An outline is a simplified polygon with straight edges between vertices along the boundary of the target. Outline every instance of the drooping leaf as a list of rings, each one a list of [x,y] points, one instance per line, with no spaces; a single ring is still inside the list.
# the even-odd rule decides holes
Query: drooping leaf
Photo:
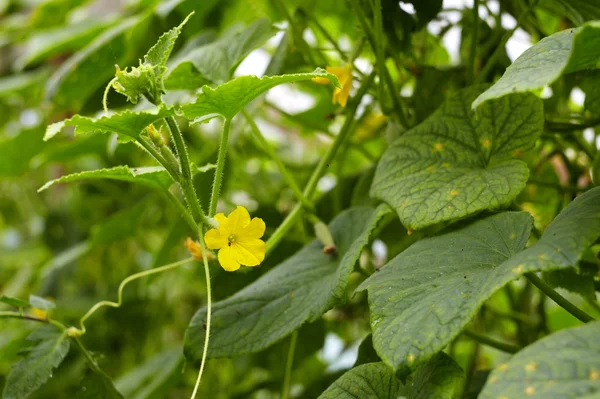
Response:
[[[461,229],[428,239],[422,239],[394,258],[378,272],[361,284],[358,289],[368,289],[374,347],[384,362],[405,373],[435,354],[456,337],[476,313],[482,303],[498,289],[526,272],[559,269],[576,265],[585,249],[600,236],[600,188],[594,188],[574,200],[548,227],[539,241],[527,250],[521,251],[529,237],[531,217],[524,213],[505,212],[479,220]]]
[[[390,211],[387,206],[381,206],[375,210],[365,207],[353,208],[342,213],[332,221],[329,227],[337,247],[337,256],[324,254],[322,244],[316,239],[291,257],[228,299],[213,304],[212,315],[211,342],[208,351],[209,357],[224,357],[256,352],[266,348],[288,335],[306,322],[311,322],[317,319],[326,311],[345,300],[345,293],[350,275],[364,247],[369,241],[370,235],[384,216],[389,215]],[[202,308],[194,315],[186,332],[184,345],[186,356],[191,359],[198,359],[202,352],[205,334],[206,309]]]
[[[270,89],[278,85],[308,80],[319,77],[328,79],[336,86],[340,86],[336,76],[318,67],[314,72],[282,75],[259,78],[255,76],[242,76],[232,80],[213,89],[207,86],[203,86],[202,93],[198,94],[197,100],[193,103],[182,106],[182,110],[185,116],[195,122],[201,122],[219,115],[229,120],[253,100]]]
[[[21,308],[28,307],[30,303],[26,301],[19,298],[14,297],[5,295],[0,296],[0,302],[1,302],[14,307]]]
[[[152,123],[174,114],[174,110],[167,108],[161,108],[154,111],[142,111],[138,112],[130,111],[125,111],[102,117],[96,119],[85,117],[78,115],[66,120],[52,124],[47,129],[43,140],[49,140],[61,131],[64,126],[75,126],[75,135],[80,134],[100,132],[101,133],[109,133],[113,132],[118,134],[120,139],[127,141],[139,139],[141,134],[146,127]]]
[[[267,41],[277,31],[272,26],[270,21],[266,19],[260,19],[243,30],[237,25],[229,29],[220,39],[192,50],[178,53],[169,64],[170,71],[165,79],[165,86],[169,89],[176,89],[189,90],[197,88],[206,83],[223,83],[229,80],[238,64],[253,50]]]
[[[599,68],[598,61],[600,57],[600,22],[594,21],[586,24],[581,28],[562,31],[545,38],[524,52],[506,71],[500,80],[482,94],[473,102],[472,107],[476,108],[487,100],[499,98],[512,93],[523,92],[540,92],[546,86],[551,84],[564,74],[588,69]]]
[[[46,311],[52,310],[52,309],[56,308],[56,304],[53,302],[39,296],[34,295],[30,295],[29,298],[29,303],[32,307]]]
[[[486,104],[476,116],[470,109],[470,104],[481,91],[481,87],[471,87],[451,95],[437,111],[422,123],[404,134],[392,143],[379,161],[371,191],[371,196],[385,201],[395,208],[403,224],[413,231],[439,222],[461,218],[483,210],[499,208],[508,205],[524,187],[529,173],[527,165],[515,157],[532,148],[543,127],[542,101],[530,94],[514,95]]]
[[[81,387],[77,397],[81,399],[124,399],[123,395],[116,389],[111,379],[105,374],[94,373],[85,377],[81,383]]]
[[[463,371],[457,363],[449,356],[442,351],[428,362],[417,370],[408,388],[408,399],[450,399],[454,398],[456,389],[464,377]]]
[[[173,180],[166,170],[162,167],[146,167],[130,168],[127,166],[119,166],[111,168],[87,171],[66,175],[48,182],[38,189],[38,192],[43,191],[58,183],[64,183],[98,179],[105,179],[125,181],[141,184],[157,190],[166,190],[173,184]]]
[[[319,397],[319,399],[385,399],[396,398],[404,393],[404,388],[399,380],[396,378],[392,369],[382,363],[368,363],[353,368],[347,372],[338,379],[324,392]]]
[[[582,326],[559,331],[536,342],[519,352],[507,362],[502,364],[492,371],[479,397],[483,399],[496,399],[500,397],[515,398],[548,399],[592,399],[600,397],[600,322],[596,321]]]
[[[3,399],[23,399],[27,397],[35,391],[51,377],[54,369],[59,366],[69,351],[70,345],[66,332],[61,331],[52,325],[46,325],[32,333],[27,339],[34,342],[32,347],[28,348],[25,352],[25,356],[22,360],[15,364],[7,378],[3,393]]]

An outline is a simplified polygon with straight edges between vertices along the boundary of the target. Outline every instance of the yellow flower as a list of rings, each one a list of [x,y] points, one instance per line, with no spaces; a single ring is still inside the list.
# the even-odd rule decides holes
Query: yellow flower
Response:
[[[349,64],[343,67],[326,67],[327,72],[334,74],[337,78],[342,88],[335,88],[333,95],[333,104],[339,103],[342,107],[346,106],[352,84],[352,66],[353,65]],[[323,84],[328,84],[330,83],[329,79],[319,77],[311,79],[316,83]]]
[[[47,311],[33,307],[31,310],[31,314],[35,317],[39,319],[46,319],[47,317]]]
[[[224,269],[228,271],[234,271],[240,268],[240,265],[251,266],[257,266],[264,260],[265,254],[265,242],[260,239],[264,234],[265,230],[265,224],[263,220],[255,217],[251,220],[248,212],[243,206],[239,206],[226,217],[223,213],[218,213],[214,217],[219,224],[218,229],[212,229],[205,233],[204,240],[209,249],[219,249],[218,258],[219,262]]]
[[[202,261],[203,257],[202,256],[202,250],[200,244],[192,239],[193,238],[188,237],[185,242],[184,244],[193,258],[199,261]],[[209,261],[214,259],[214,255],[210,252],[207,252],[207,258]]]

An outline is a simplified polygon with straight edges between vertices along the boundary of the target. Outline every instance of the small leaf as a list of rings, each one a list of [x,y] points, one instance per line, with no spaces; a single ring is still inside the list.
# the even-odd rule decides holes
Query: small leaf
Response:
[[[29,306],[28,302],[19,298],[14,297],[5,295],[0,296],[0,302],[7,304],[14,307],[20,308],[24,308]]]
[[[370,195],[385,201],[395,208],[404,226],[414,231],[443,221],[454,220],[488,209],[500,208],[508,205],[525,186],[529,173],[526,163],[515,157],[532,148],[543,129],[543,114],[541,100],[530,94],[514,95],[486,104],[476,116],[468,107],[481,91],[482,87],[471,87],[452,94],[437,111],[422,123],[396,139],[383,155],[377,167]]]
[[[59,366],[69,351],[69,343],[66,332],[58,330],[54,325],[46,325],[32,333],[27,339],[34,342],[33,346],[24,351],[25,357],[13,366],[11,371],[7,378],[3,393],[3,399],[24,399],[34,392],[52,376],[53,369]]]
[[[202,93],[199,94],[195,103],[183,105],[182,110],[184,114],[188,119],[192,119],[194,123],[202,122],[218,115],[230,119],[234,116],[253,100],[275,86],[286,83],[290,83],[309,80],[316,77],[327,78],[335,85],[339,87],[339,83],[336,76],[318,67],[314,72],[283,75],[259,78],[255,76],[242,76],[224,84],[218,86],[214,89],[207,86],[203,86]]]
[[[29,298],[29,303],[32,307],[47,311],[54,309],[56,307],[55,303],[51,301],[41,297],[34,295],[30,295]]]
[[[157,190],[166,190],[173,184],[173,180],[166,170],[162,167],[146,167],[130,168],[127,166],[118,166],[112,168],[87,171],[66,175],[48,182],[38,189],[38,192],[43,191],[58,183],[64,183],[100,179],[106,179],[138,183]]]
[[[337,245],[338,255],[324,255],[322,244],[316,239],[291,257],[228,299],[213,304],[212,315],[211,341],[208,351],[209,357],[226,357],[257,352],[266,348],[285,337],[306,322],[312,322],[334,306],[345,301],[345,293],[350,276],[363,248],[369,241],[371,232],[375,229],[381,219],[391,212],[386,205],[374,210],[366,207],[352,208],[342,213],[332,221],[329,227]],[[194,315],[186,332],[184,343],[185,354],[190,359],[199,359],[203,348],[205,333],[206,309],[202,308]]]
[[[504,96],[511,93],[524,92],[540,92],[544,87],[553,83],[562,75],[587,69],[599,68],[598,61],[600,57],[600,22],[594,21],[586,24],[582,27],[577,29],[568,29],[554,34],[545,38],[527,50],[509,66],[503,76],[490,88],[483,93],[473,102],[472,107],[475,108],[486,101]]]
[[[423,366],[417,370],[409,387],[408,399],[450,399],[455,397],[455,391],[464,377],[464,372],[452,358],[441,351],[433,358]]]
[[[209,82],[218,83],[224,83],[230,79],[235,69],[239,64],[251,51],[265,43],[276,31],[269,20],[264,18],[256,21],[243,30],[238,26],[233,26],[217,40],[191,50],[183,50],[173,58],[169,65],[170,71],[165,80],[165,86],[169,89],[191,90]]]
[[[397,380],[392,369],[382,363],[368,363],[353,368],[339,378],[324,392],[320,395],[318,399],[393,399],[397,398],[404,393],[404,389],[400,381]]]
[[[61,131],[64,126],[75,126],[75,134],[96,133],[94,132],[107,133],[116,132],[123,140],[138,140],[144,129],[150,124],[174,114],[174,109],[161,108],[154,111],[139,111],[141,112],[125,111],[95,119],[76,115],[72,118],[51,125],[47,128],[44,140],[49,140]]]
[[[123,395],[116,389],[111,379],[105,373],[93,373],[84,378],[80,385],[81,386],[80,391],[76,397],[80,399],[124,399]]]
[[[515,398],[548,399],[594,399],[600,397],[600,322],[596,321],[580,326],[560,331],[543,338],[527,347],[518,353],[509,360],[492,371],[479,397],[483,399],[496,399],[500,397]]]
[[[144,57],[145,63],[155,66],[165,66],[173,49],[175,43],[180,34],[183,27],[194,13],[192,12],[176,27],[166,32],[160,37],[155,45],[151,47]]]

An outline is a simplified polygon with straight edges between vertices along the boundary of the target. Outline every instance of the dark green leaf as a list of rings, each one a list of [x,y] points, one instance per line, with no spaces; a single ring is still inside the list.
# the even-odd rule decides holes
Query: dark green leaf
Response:
[[[596,297],[594,283],[594,275],[583,275],[571,268],[563,270],[555,270],[544,273],[544,279],[551,287],[555,288],[559,287],[567,290],[570,292],[578,294],[585,298],[595,301]]]
[[[195,103],[183,105],[182,110],[185,116],[195,122],[202,122],[219,115],[229,120],[253,100],[275,86],[283,84],[309,80],[313,78],[328,78],[334,85],[340,86],[336,76],[318,67],[314,72],[282,75],[259,78],[255,76],[242,76],[224,84],[218,86],[214,89],[207,86],[204,86]]]
[[[454,398],[456,389],[464,377],[463,371],[454,360],[443,352],[441,352],[416,371],[408,388],[409,392],[408,399],[450,399]]]
[[[481,91],[481,87],[473,87],[452,94],[437,111],[421,124],[405,133],[392,144],[384,154],[378,165],[370,195],[389,203],[395,208],[402,222],[408,229],[415,230],[444,221],[458,219],[485,210],[507,206],[525,186],[529,173],[527,165],[515,157],[533,147],[543,128],[543,114],[541,100],[530,94],[513,95],[487,104],[475,115],[470,109],[471,102]]]
[[[592,399],[600,397],[600,322],[596,321],[574,328],[563,330],[546,337],[522,350],[505,363],[493,370],[480,396],[481,399],[496,399],[500,397],[513,398],[552,399]]]
[[[51,377],[54,369],[59,366],[69,351],[69,341],[67,337],[66,331],[61,331],[52,325],[47,325],[35,331],[27,338],[35,343],[25,351],[25,356],[21,361],[14,365],[6,380],[6,384],[4,388],[3,395],[3,399],[23,399],[27,397],[35,391]]]
[[[29,298],[29,303],[32,307],[46,311],[53,310],[51,309],[57,308],[56,307],[55,303],[51,301],[41,297],[34,295],[30,295]]]
[[[319,399],[393,399],[398,397],[402,394],[404,390],[400,381],[397,380],[392,369],[382,363],[367,363],[351,369],[338,379],[324,392],[319,397]]]
[[[477,98],[472,105],[474,109],[487,100],[499,98],[508,94],[519,92],[540,92],[546,86],[557,80],[561,75],[587,69],[598,68],[598,60],[600,56],[600,22],[594,20],[580,28],[562,31],[545,38],[524,52],[506,71],[502,78]]]
[[[76,115],[72,118],[50,125],[47,129],[43,140],[49,140],[61,131],[64,126],[75,126],[75,135],[80,134],[100,132],[101,133],[117,133],[122,140],[137,140],[145,128],[152,123],[174,114],[173,109],[161,108],[154,111],[139,111],[141,112],[125,111],[95,119]]]
[[[14,297],[5,295],[0,296],[0,302],[7,304],[14,307],[21,308],[28,307],[30,304],[26,301],[19,298]]]
[[[124,399],[123,395],[116,389],[111,379],[105,374],[94,373],[84,378],[84,379],[81,383],[81,390],[78,394],[77,398],[82,399]]]
[[[226,357],[256,352],[266,348],[288,335],[306,322],[312,322],[334,306],[345,301],[345,293],[350,275],[364,247],[369,241],[371,232],[376,228],[380,220],[390,212],[388,206],[382,206],[374,211],[370,208],[353,208],[342,213],[331,222],[329,228],[334,238],[338,252],[337,256],[323,254],[323,244],[315,240],[291,257],[228,299],[213,304],[211,340],[208,352],[210,357]],[[196,313],[191,321],[185,336],[185,353],[189,359],[199,359],[203,348],[205,333],[206,309],[203,308]]]

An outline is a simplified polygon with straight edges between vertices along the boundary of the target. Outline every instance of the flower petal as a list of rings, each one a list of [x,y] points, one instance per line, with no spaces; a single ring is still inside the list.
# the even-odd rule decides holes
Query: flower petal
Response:
[[[250,216],[247,210],[242,206],[237,206],[237,208],[228,215],[227,220],[228,229],[230,234],[239,234],[240,230],[245,227],[250,223]]]
[[[243,241],[248,239],[252,239],[261,238],[264,234],[266,227],[265,222],[261,218],[255,217],[251,221],[248,225],[239,231],[236,239],[239,241]]]
[[[218,258],[219,262],[223,268],[227,271],[234,271],[240,269],[240,263],[234,259],[234,251],[232,250],[232,246],[226,246],[219,250],[218,254]]]
[[[223,232],[223,234],[227,233],[227,235],[229,234],[227,229],[228,225],[228,221],[226,216],[222,213],[218,213],[214,215],[214,219],[219,223],[219,230],[225,229],[227,230]]]
[[[234,242],[231,246],[234,259],[243,265],[248,266],[257,266],[264,260],[266,247],[265,242],[259,239],[248,239],[246,240]]]
[[[228,232],[223,228],[217,229],[211,229],[205,233],[204,238],[206,244],[209,249],[219,249],[228,246]]]

